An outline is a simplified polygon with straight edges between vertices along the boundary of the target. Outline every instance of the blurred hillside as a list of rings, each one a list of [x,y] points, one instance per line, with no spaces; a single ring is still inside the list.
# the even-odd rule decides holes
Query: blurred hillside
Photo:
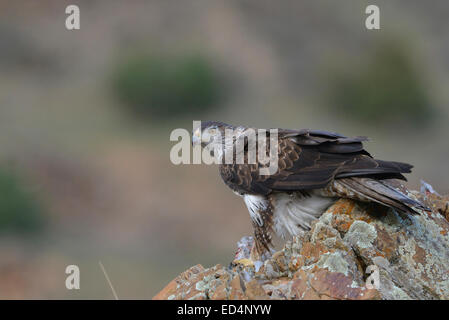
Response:
[[[0,216],[0,298],[113,298],[98,264],[102,261],[120,298],[150,298],[173,277],[193,264],[230,263],[237,240],[251,232],[249,217],[242,201],[223,185],[214,166],[175,166],[169,162],[170,131],[180,127],[190,130],[193,120],[208,119],[261,127],[305,128],[324,129],[348,135],[368,135],[371,140],[366,147],[378,158],[413,163],[415,168],[408,185],[416,189],[421,178],[430,183],[442,194],[448,194],[449,82],[448,2],[434,0],[431,6],[423,1],[376,1],[381,10],[381,31],[367,31],[364,26],[366,2],[320,0],[269,2],[246,0],[214,1],[77,1],[81,11],[81,30],[65,30],[65,8],[71,1],[0,1],[0,191],[7,187],[6,200],[1,201]],[[75,264],[81,268],[81,291],[65,290],[65,266]],[[16,228],[27,214],[28,228]],[[380,52],[396,53],[390,68],[387,63],[392,55]]]

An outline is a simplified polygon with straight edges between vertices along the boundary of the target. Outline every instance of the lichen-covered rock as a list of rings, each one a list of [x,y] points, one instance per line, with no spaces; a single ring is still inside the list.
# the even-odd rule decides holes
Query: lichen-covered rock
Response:
[[[262,264],[242,255],[243,251],[249,251],[239,246],[238,258],[227,268],[219,265],[206,269],[199,265],[195,266],[184,272],[167,285],[154,299],[414,299],[449,299],[449,225],[447,218],[448,197],[442,197],[435,193],[423,193],[411,192],[410,195],[418,198],[435,211],[418,215],[400,215],[394,211],[373,204],[362,204],[349,200],[341,199],[328,209],[312,226],[311,230],[287,242],[281,251],[276,252]],[[249,245],[248,238],[239,244]]]

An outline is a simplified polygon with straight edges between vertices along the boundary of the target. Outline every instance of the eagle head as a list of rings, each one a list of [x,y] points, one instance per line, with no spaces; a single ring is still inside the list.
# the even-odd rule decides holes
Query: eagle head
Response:
[[[234,129],[234,127],[228,124],[222,122],[216,121],[202,121],[200,126],[193,131],[192,138],[192,144],[193,146],[197,145],[201,145],[203,147],[208,146],[212,146],[212,147],[216,144],[222,144],[225,138],[225,129]]]

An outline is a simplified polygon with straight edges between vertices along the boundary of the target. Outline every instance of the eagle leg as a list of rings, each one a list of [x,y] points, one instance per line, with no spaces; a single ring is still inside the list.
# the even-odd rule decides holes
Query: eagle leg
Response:
[[[256,254],[260,257],[263,257],[270,253],[272,248],[273,248],[272,242],[271,231],[271,226],[269,229],[261,227],[254,222],[253,221],[255,243],[253,247],[255,250],[254,254]],[[260,260],[262,259],[258,259],[256,260]]]
[[[271,253],[271,248],[273,248],[271,235],[273,231],[273,203],[270,196],[267,197],[259,195],[245,195],[244,200],[247,206],[251,219],[254,231],[254,248],[253,252],[260,257],[265,257]]]

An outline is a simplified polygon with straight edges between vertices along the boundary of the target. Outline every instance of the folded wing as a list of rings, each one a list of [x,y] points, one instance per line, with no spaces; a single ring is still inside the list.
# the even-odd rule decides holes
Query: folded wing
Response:
[[[323,188],[335,179],[351,177],[370,177],[378,179],[390,179],[394,178],[406,180],[402,174],[411,172],[412,165],[404,163],[374,159],[363,147],[362,141],[367,141],[367,137],[356,137],[350,138],[331,132],[312,130],[286,130],[280,129],[278,133],[279,140],[278,161],[278,171],[272,175],[260,175],[259,165],[237,164],[222,165],[220,170],[224,180],[234,185],[234,190],[257,194],[268,194],[274,191],[294,191]]]

